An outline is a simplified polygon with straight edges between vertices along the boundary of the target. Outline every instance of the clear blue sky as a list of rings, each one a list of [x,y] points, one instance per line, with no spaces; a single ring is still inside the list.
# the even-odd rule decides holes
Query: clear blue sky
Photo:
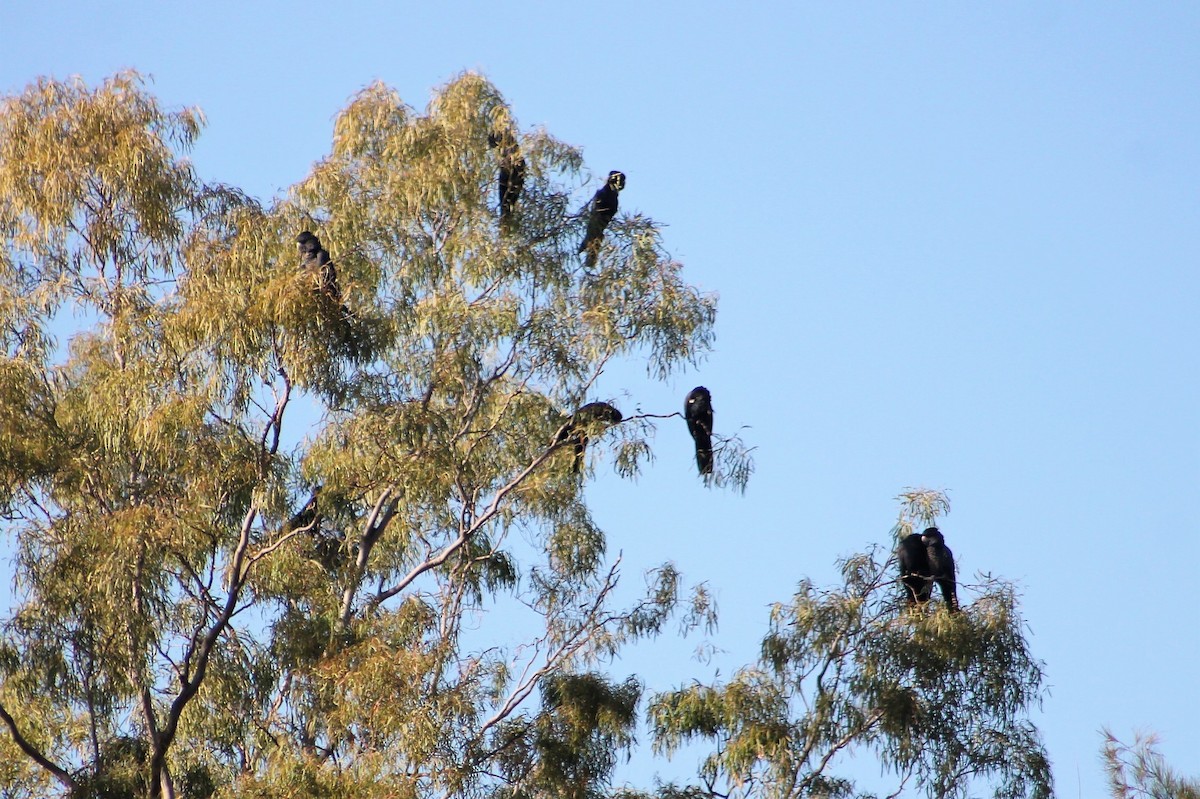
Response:
[[[836,558],[888,540],[897,493],[907,485],[949,489],[954,509],[942,525],[966,583],[980,570],[1019,581],[1035,654],[1045,661],[1052,693],[1039,716],[1062,796],[1101,795],[1100,726],[1130,740],[1136,728],[1158,730],[1169,760],[1200,775],[1198,572],[1200,561],[1200,284],[1200,5],[1184,3],[896,3],[744,4],[678,3],[22,3],[0,6],[0,91],[16,92],[36,76],[81,74],[92,83],[125,66],[150,73],[164,102],[202,107],[210,122],[193,156],[202,174],[268,199],[302,178],[329,147],[333,118],[354,91],[380,78],[421,109],[433,89],[466,68],[482,71],[505,93],[523,127],[540,126],[582,148],[594,175],[619,167],[630,180],[621,205],[667,222],[667,241],[693,282],[721,294],[717,349],[701,370],[657,387],[633,370],[608,374],[606,392],[629,391],[645,410],[675,411],[695,383],[712,388],[719,431],[746,423],[758,466],[746,496],[704,491],[694,475],[682,422],[659,430],[657,462],[637,484],[621,483],[604,464],[589,493],[633,581],[639,568],[668,559],[717,590],[723,618],[714,642],[727,652],[710,666],[686,660],[694,641],[636,653],[614,669],[645,670],[655,690],[754,660],[771,601],[786,600],[801,576],[832,583]],[[691,772],[692,762],[659,766],[676,779]]]

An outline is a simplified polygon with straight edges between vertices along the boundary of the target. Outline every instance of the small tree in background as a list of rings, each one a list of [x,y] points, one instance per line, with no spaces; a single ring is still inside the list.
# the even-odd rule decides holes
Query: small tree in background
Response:
[[[1175,774],[1155,748],[1158,740],[1156,735],[1137,735],[1132,746],[1124,744],[1107,729],[1103,731],[1105,740],[1102,756],[1108,774],[1111,796],[1115,799],[1136,799],[1141,796],[1153,799],[1200,799],[1200,780],[1183,778]]]
[[[758,664],[740,669],[728,683],[693,686],[656,695],[649,701],[656,748],[670,755],[688,740],[710,742],[714,748],[701,765],[698,785],[664,792],[709,797],[852,797],[860,791],[839,769],[851,755],[869,752],[896,781],[895,797],[910,784],[932,797],[969,796],[978,779],[993,785],[995,797],[1048,797],[1052,792],[1050,768],[1039,734],[1026,715],[1043,697],[1043,671],[1028,650],[1012,586],[988,577],[961,614],[948,614],[939,603],[907,612],[892,552],[875,550],[842,561],[842,586],[823,590],[804,579],[790,603],[774,605]],[[911,491],[904,495],[895,534],[932,524],[950,506],[941,492]]]
[[[0,108],[0,507],[15,550],[17,595],[0,644],[0,778],[5,796],[296,796],[589,795],[609,779],[616,750],[628,745],[641,687],[593,672],[630,640],[657,635],[683,601],[699,623],[710,615],[703,590],[689,593],[669,564],[651,570],[646,596],[629,608],[612,606],[619,574],[556,435],[611,362],[639,361],[659,380],[698,361],[711,347],[716,300],[684,283],[651,218],[627,214],[613,222],[588,266],[576,252],[585,226],[571,192],[588,191],[579,152],[542,132],[522,132],[495,87],[471,74],[445,85],[422,115],[379,84],[360,92],[336,120],[332,152],[283,200],[266,207],[230,186],[205,184],[183,156],[202,127],[199,112],[163,110],[134,73],[92,87],[42,79]],[[645,461],[653,419],[635,416],[610,429],[590,429],[589,462],[612,456],[619,474],[633,476]],[[523,191],[500,226],[495,189],[500,158],[523,165]],[[331,254],[335,272],[302,266],[295,237],[313,231]],[[733,442],[715,482],[743,485],[750,465]],[[494,601],[508,609],[503,633],[473,622]],[[78,331],[61,343],[50,333],[61,318],[76,318]]]

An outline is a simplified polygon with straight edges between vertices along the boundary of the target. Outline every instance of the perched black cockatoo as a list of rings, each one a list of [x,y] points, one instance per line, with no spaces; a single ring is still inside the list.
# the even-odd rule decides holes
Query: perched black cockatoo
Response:
[[[555,437],[554,444],[572,441],[574,448],[573,473],[578,474],[581,468],[590,432],[595,433],[622,421],[623,417],[620,411],[611,405],[603,402],[592,402],[584,405],[560,428]]]
[[[301,257],[301,267],[316,270],[319,276],[318,288],[336,302],[341,303],[341,294],[337,279],[336,270],[331,260],[328,252],[322,245],[319,238],[309,231],[303,231],[296,238]]]
[[[688,429],[695,443],[696,460],[700,475],[711,474],[713,467],[713,455],[711,437],[713,426],[713,410],[710,391],[703,386],[697,386],[687,395],[684,414]]]
[[[321,511],[322,506],[329,504],[329,497],[323,494],[323,487],[319,485],[314,488],[311,496],[303,507],[298,511],[284,524],[281,532],[285,534],[298,533],[306,533],[300,550],[306,557],[319,563],[328,570],[336,570],[345,564],[347,556],[344,544],[345,534],[326,525],[327,519]]]
[[[320,519],[318,508],[322,487],[318,485],[314,489],[311,496],[302,508],[293,515],[284,525],[282,531],[285,534],[300,530],[312,531],[319,523]]]
[[[958,601],[956,591],[956,570],[952,551],[945,545],[943,534],[934,526],[923,531],[922,536],[928,560],[930,578],[938,584],[947,607],[950,612],[958,611]]]
[[[502,223],[509,221],[523,189],[526,170],[526,161],[522,155],[515,135],[510,130],[497,134],[489,134],[489,146],[499,149],[498,185],[499,209],[499,218]]]
[[[909,606],[926,603],[930,599],[932,585],[930,565],[926,548],[922,535],[912,533],[901,540],[897,553],[899,564],[900,578],[906,589],[906,599]]]
[[[587,208],[588,217],[586,235],[578,250],[581,254],[587,250],[587,261],[590,266],[595,262],[605,229],[618,211],[618,194],[626,186],[626,176],[622,172],[614,170],[610,172],[604,186],[595,193]]]
[[[336,308],[338,312],[337,317],[331,321],[338,339],[353,358],[359,357],[359,350],[352,327],[352,315],[349,309],[342,301],[342,297],[335,267],[328,253],[316,235],[306,230],[297,235],[296,240],[301,258],[301,268],[315,272],[317,279],[317,289],[320,294],[328,299],[331,309]]]

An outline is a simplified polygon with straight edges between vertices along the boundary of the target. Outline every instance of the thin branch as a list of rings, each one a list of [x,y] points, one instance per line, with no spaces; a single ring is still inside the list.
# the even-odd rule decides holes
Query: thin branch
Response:
[[[270,729],[278,723],[279,713],[288,692],[290,692],[293,676],[290,670],[285,676],[276,697],[273,701],[265,718],[260,721],[256,721],[256,726],[278,745],[278,737]]]
[[[599,612],[609,594],[614,588],[617,581],[616,577],[621,561],[619,556],[606,577],[603,585],[574,632],[566,637],[553,653],[547,654],[543,666],[529,675],[529,669],[534,660],[527,664],[519,683],[499,710],[481,726],[475,736],[475,740],[481,740],[488,730],[512,713],[531,693],[540,679],[556,667],[560,661],[572,655],[584,646],[592,636],[584,634],[594,632],[614,619],[610,617],[598,622]]]
[[[268,422],[263,431],[260,441],[260,447],[265,451],[273,455],[278,451],[283,416],[290,399],[291,387],[291,381],[286,371],[281,365],[277,370],[283,379],[284,386],[282,396],[277,395],[276,406]],[[267,446],[268,436],[271,440],[271,445]]]
[[[913,775],[912,767],[910,767],[904,775],[897,789],[894,793],[888,795],[887,799],[897,799],[902,793],[906,784]]]
[[[277,541],[265,547],[252,555],[248,556],[246,569],[247,573],[260,560],[276,551],[294,537],[302,533],[306,533],[314,528],[318,520],[315,519],[307,525],[301,527],[295,528],[281,536]]]
[[[828,764],[836,754],[874,726],[883,716],[883,709],[877,709],[865,719],[863,724],[859,725],[847,733],[827,750],[813,771],[802,781],[798,790],[802,792],[810,786],[815,779],[821,775]],[[806,750],[804,761],[812,748],[812,740]]]
[[[499,489],[487,509],[464,531],[437,555],[427,559],[416,566],[395,585],[376,594],[368,603],[371,608],[377,607],[383,602],[398,594],[424,573],[443,564],[469,540],[470,536],[492,520],[498,514],[502,501],[548,459],[557,450],[559,446],[550,446],[515,477]],[[364,553],[360,551],[360,562],[363,558]],[[345,616],[346,607],[342,609]]]

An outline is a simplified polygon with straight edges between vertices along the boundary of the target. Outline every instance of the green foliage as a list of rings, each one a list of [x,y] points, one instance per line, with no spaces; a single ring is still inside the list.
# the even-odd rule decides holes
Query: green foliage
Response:
[[[72,799],[123,799],[144,794],[148,791],[146,766],[149,756],[149,748],[143,739],[120,736],[104,742],[98,760],[95,774],[80,779],[72,793]]]
[[[652,697],[649,710],[657,749],[670,754],[690,740],[712,741],[716,748],[704,761],[699,777],[710,792],[723,781],[739,796],[857,796],[853,782],[836,774],[837,764],[858,750],[869,750],[902,786],[913,778],[932,797],[967,796],[974,776],[991,779],[996,797],[1047,797],[1052,792],[1049,764],[1037,732],[1025,714],[1042,699],[1042,667],[1028,652],[1014,593],[1008,584],[988,579],[962,614],[949,614],[943,609],[908,612],[895,585],[895,560],[868,552],[842,561],[843,586],[823,590],[804,580],[790,603],[774,606],[758,665],[742,668],[726,685],[697,685]],[[908,522],[913,508],[944,504],[945,498],[928,491],[919,503],[915,492],[905,496],[900,520]]]
[[[900,509],[893,533],[896,541],[904,539],[919,529],[935,526],[937,518],[950,512],[950,500],[943,492],[909,487],[896,498],[900,503]]]
[[[618,685],[598,673],[557,675],[542,682],[542,710],[534,716],[517,718],[497,729],[492,741],[507,783],[500,795],[525,799],[533,797],[565,797],[569,799],[591,799],[602,796],[619,754],[632,747],[641,687],[633,677]]]
[[[134,72],[95,86],[44,79],[2,102],[0,124],[0,507],[15,546],[18,601],[5,620],[0,656],[0,771],[8,796],[73,795],[484,795],[512,790],[497,768],[592,795],[611,774],[613,753],[628,745],[638,691],[571,674],[611,658],[630,640],[659,634],[678,612],[687,627],[708,612],[702,588],[691,597],[670,565],[654,570],[645,596],[626,609],[613,605],[617,573],[555,433],[614,360],[640,361],[658,379],[697,363],[712,345],[716,300],[686,284],[651,218],[634,213],[612,223],[595,264],[585,266],[575,252],[583,231],[571,198],[591,182],[578,151],[541,131],[523,131],[493,85],[467,73],[441,89],[422,114],[378,84],[357,94],[337,119],[331,152],[285,198],[266,206],[233,188],[203,182],[186,156],[203,123],[199,112],[163,110]],[[612,459],[617,473],[631,477],[650,460],[655,417],[647,414],[592,436],[588,463]],[[502,230],[494,190],[500,157],[527,162],[524,192]],[[331,295],[316,269],[301,266],[294,239],[301,230],[316,232],[331,254],[340,291]],[[518,718],[540,730],[523,765],[490,746]],[[501,639],[480,632],[474,620],[499,602],[519,608]],[[724,477],[740,487],[750,472],[746,458],[733,458]],[[527,720],[525,702],[540,688],[543,714]],[[78,323],[63,343],[50,334],[72,316]],[[571,733],[554,749],[547,730]]]

